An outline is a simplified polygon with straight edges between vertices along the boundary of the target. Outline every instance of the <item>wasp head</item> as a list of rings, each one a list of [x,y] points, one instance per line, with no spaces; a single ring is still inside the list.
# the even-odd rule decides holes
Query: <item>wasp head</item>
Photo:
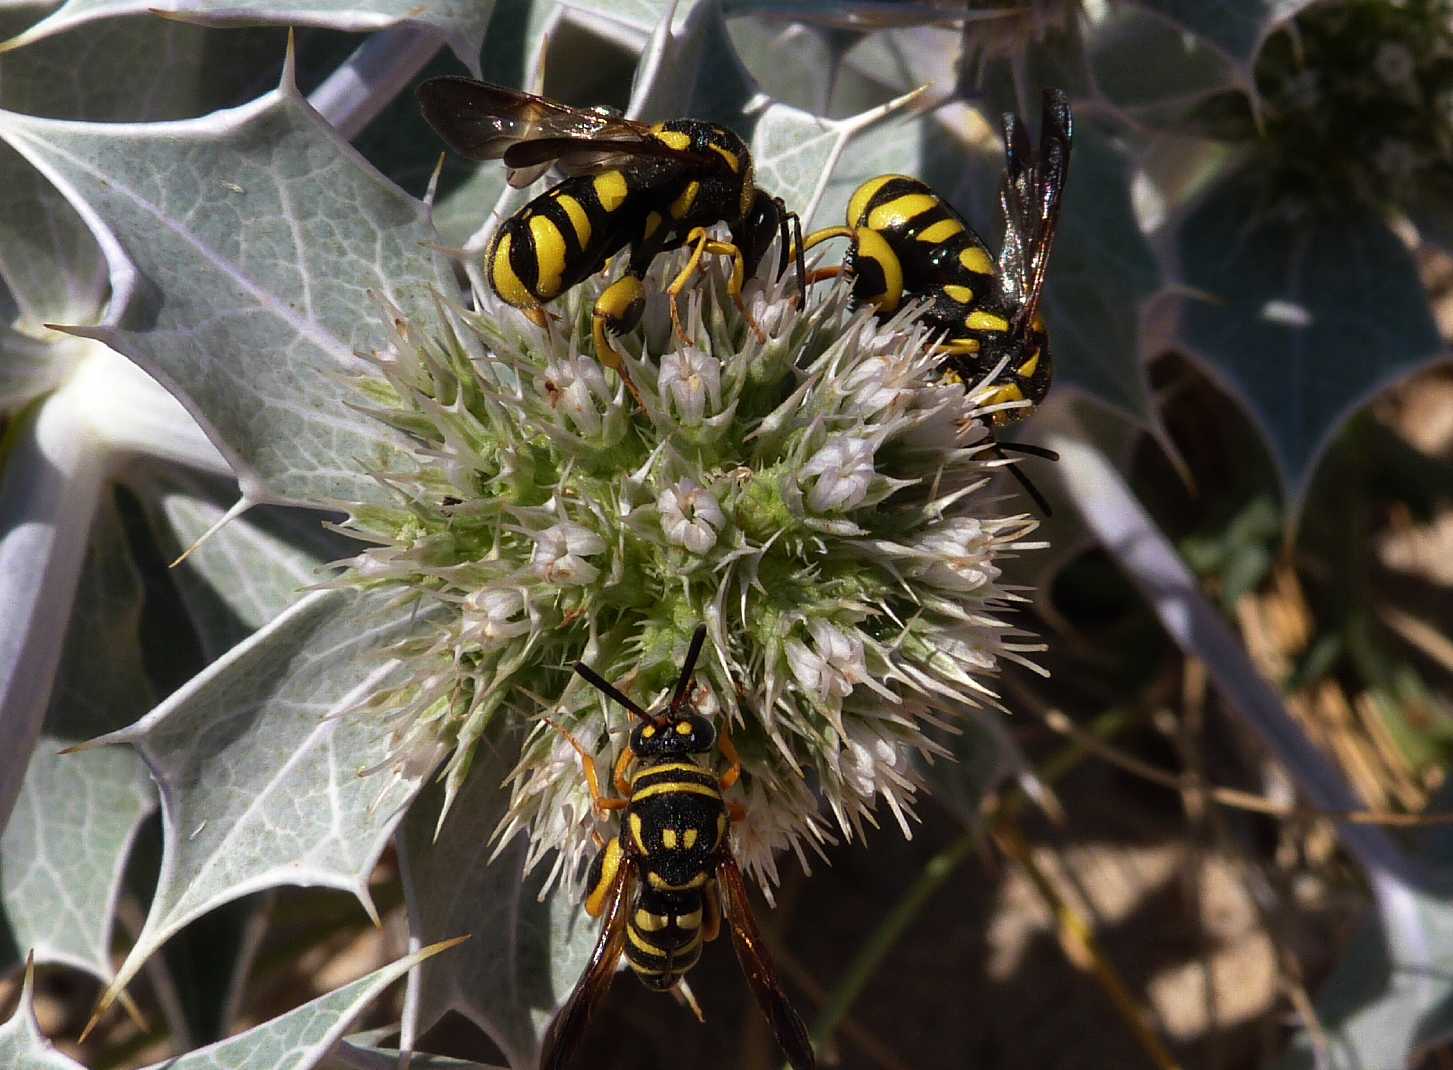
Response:
[[[637,725],[630,736],[630,749],[639,757],[649,757],[707,753],[715,746],[717,733],[711,722],[698,714],[679,711],[673,714],[669,710],[659,719]]]
[[[730,226],[733,241],[742,252],[746,278],[754,277],[774,238],[782,237],[776,277],[780,276],[787,270],[794,237],[789,231],[789,223],[795,223],[798,217],[787,209],[782,199],[771,195],[759,187],[754,187],[752,193],[750,204],[740,221]],[[801,241],[799,232],[796,244],[800,247]]]
[[[670,702],[664,710],[656,714],[649,713],[584,664],[576,662],[576,672],[605,694],[635,714],[642,721],[631,733],[630,750],[640,757],[702,753],[710,751],[716,743],[717,733],[710,721],[695,712],[690,696],[692,674],[706,635],[706,627],[703,623],[695,629]]]

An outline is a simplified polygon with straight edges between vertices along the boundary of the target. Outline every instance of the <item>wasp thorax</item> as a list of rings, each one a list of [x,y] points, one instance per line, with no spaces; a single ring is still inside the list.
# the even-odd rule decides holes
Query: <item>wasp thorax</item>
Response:
[[[638,725],[631,734],[630,748],[639,757],[701,753],[710,752],[715,745],[717,734],[713,724],[704,717],[695,714],[673,718],[668,716]]]

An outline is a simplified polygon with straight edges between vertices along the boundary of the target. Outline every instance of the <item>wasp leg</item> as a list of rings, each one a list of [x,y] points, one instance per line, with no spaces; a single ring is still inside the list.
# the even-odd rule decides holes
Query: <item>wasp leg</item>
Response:
[[[579,755],[593,804],[597,811],[606,811],[626,808],[629,804],[628,798],[616,798],[604,795],[601,789],[598,773],[594,759],[571,733],[548,718],[545,718],[546,723],[564,738]]]
[[[776,198],[781,220],[780,238],[782,249],[778,273],[779,278],[785,271],[790,257],[795,260],[798,284],[798,291],[795,296],[798,307],[802,307],[805,302],[807,279],[805,267],[805,248],[802,236],[800,216],[794,212],[787,212],[785,204],[780,198]]]
[[[623,750],[614,767],[613,782],[618,794],[623,797],[628,797],[631,792],[631,786],[625,775],[626,767],[635,756],[628,746]]]
[[[537,326],[543,328],[547,328],[549,323],[549,316],[542,307],[537,306],[520,308],[521,313],[528,319]]]
[[[601,293],[593,307],[593,335],[598,361],[619,375],[641,409],[646,408],[643,398],[630,376],[622,356],[610,343],[609,334],[620,334],[630,330],[639,322],[645,307],[645,294],[640,278],[633,274],[626,274]]]
[[[845,237],[852,241],[857,241],[857,233],[854,228],[843,226],[826,228],[811,233],[799,244],[794,244],[792,252],[798,261],[800,272],[804,254],[808,250],[825,241],[840,237]],[[818,282],[838,277],[844,270],[839,266],[814,269],[806,275],[803,284],[803,289]]]
[[[690,344],[690,339],[682,326],[677,299],[680,293],[699,269],[700,261],[709,238],[704,228],[698,227],[690,232],[687,239],[688,244],[694,243],[694,248],[687,262],[667,289],[670,300],[670,313],[676,335],[683,344]]]
[[[740,757],[734,746],[724,720],[718,736],[718,746],[728,763],[728,767],[719,780],[720,789],[724,792],[736,784],[740,778],[742,767]]]
[[[839,237],[846,237],[851,240],[856,237],[856,229],[846,226],[840,226],[821,229],[808,235],[802,243],[800,252],[804,253],[824,241]],[[794,247],[793,256],[798,255],[798,250]]]
[[[733,274],[728,286],[729,293],[737,307],[761,342],[766,343],[766,335],[752,317],[743,300],[742,295],[745,279],[745,262],[739,247],[734,244],[712,239],[704,228],[697,227],[688,234],[687,243],[696,245],[687,263],[668,288],[671,301],[671,315],[676,334],[683,344],[690,344],[690,339],[682,326],[677,300],[679,295],[699,270],[701,258],[704,252],[731,257],[733,261]]]
[[[722,915],[718,888],[715,880],[707,882],[705,888],[702,930],[702,939],[703,943],[714,941],[720,934]]]

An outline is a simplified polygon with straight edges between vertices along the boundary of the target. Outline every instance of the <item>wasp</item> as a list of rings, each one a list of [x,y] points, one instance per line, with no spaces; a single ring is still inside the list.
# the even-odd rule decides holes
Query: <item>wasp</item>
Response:
[[[850,240],[840,268],[819,269],[809,277],[814,281],[844,272],[852,279],[854,300],[874,307],[881,318],[891,317],[907,300],[922,299],[927,305],[922,322],[944,335],[938,349],[945,357],[942,371],[969,385],[991,376],[994,389],[983,403],[998,407],[989,420],[996,429],[1015,424],[1047,396],[1052,372],[1047,332],[1039,311],[1068,172],[1072,135],[1072,113],[1066,93],[1052,89],[1044,91],[1040,143],[1036,154],[1021,120],[1011,112],[1002,116],[1006,162],[998,193],[1005,234],[996,262],[983,240],[956,210],[921,180],[901,174],[879,175],[861,184],[849,199],[845,226],[821,229],[806,237],[805,249],[840,236]],[[1047,514],[1048,506],[1027,482],[1026,488]],[[1053,456],[1051,452],[1014,445],[1023,452]]]
[[[568,733],[556,727],[577,752],[597,811],[623,811],[620,833],[602,843],[589,870],[585,900],[587,914],[605,919],[587,968],[544,1036],[541,1070],[563,1070],[584,1035],[590,1015],[609,986],[621,955],[646,988],[663,991],[675,989],[700,956],[702,945],[718,937],[723,915],[730,927],[738,958],[760,1006],[793,1070],[814,1070],[816,1063],[806,1029],[781,988],[769,954],[749,908],[745,881],[729,847],[729,821],[743,817],[739,805],[725,801],[724,793],[739,780],[742,765],[728,735],[698,713],[690,696],[692,674],[707,631],[703,624],[695,630],[668,706],[649,713],[581,662],[574,670],[600,691],[640,719],[612,772],[617,798],[603,794],[593,757]],[[719,748],[728,766],[718,776],[705,756]]]
[[[504,160],[511,184],[523,188],[554,164],[567,176],[502,223],[485,255],[485,273],[495,294],[542,326],[547,322],[542,306],[600,270],[621,250],[630,249],[624,275],[603,291],[593,306],[593,335],[599,360],[620,375],[643,409],[642,399],[610,337],[633,329],[645,309],[643,277],[657,254],[690,245],[689,261],[668,287],[675,332],[686,342],[676,301],[698,270],[704,253],[729,257],[734,265],[728,291],[760,336],[740,296],[746,278],[753,276],[773,239],[781,236],[780,276],[787,268],[790,222],[800,236],[800,221],[781,201],[754,184],[754,162],[745,141],[729,128],[689,117],[644,125],[604,108],[579,109],[539,96],[452,75],[427,80],[417,89],[424,117],[452,150],[471,160]],[[719,222],[728,225],[731,242],[712,239],[709,229]],[[804,273],[798,252],[799,283]]]

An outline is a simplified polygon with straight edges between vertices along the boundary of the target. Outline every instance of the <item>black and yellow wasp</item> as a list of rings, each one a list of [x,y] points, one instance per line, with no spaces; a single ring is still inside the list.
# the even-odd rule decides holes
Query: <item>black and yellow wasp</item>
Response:
[[[1047,332],[1039,311],[1068,172],[1072,135],[1072,114],[1067,94],[1053,89],[1044,91],[1039,152],[1032,150],[1022,121],[1010,112],[1003,116],[1006,163],[998,192],[1005,233],[996,263],[983,240],[953,207],[919,179],[899,174],[879,175],[861,184],[849,199],[845,226],[825,228],[806,237],[805,249],[832,238],[847,237],[850,243],[839,268],[820,269],[811,276],[814,281],[844,272],[852,279],[854,300],[874,306],[884,319],[912,299],[927,301],[923,323],[942,334],[943,370],[971,387],[993,373],[993,392],[982,401],[985,406],[999,406],[990,423],[998,429],[1018,422],[1048,394],[1052,371]],[[1046,514],[1048,505],[1016,469],[1012,469]],[[1051,452],[1009,443],[1019,451],[1054,457]]]
[[[945,334],[940,346],[947,368],[968,384],[975,384],[998,368],[995,391],[985,404],[1040,403],[1049,389],[1051,371],[1047,334],[1039,310],[1068,171],[1072,134],[1072,116],[1068,98],[1061,90],[1045,90],[1039,153],[1033,151],[1021,120],[1010,112],[1003,116],[1006,162],[999,193],[1005,232],[996,264],[983,240],[953,208],[920,180],[899,174],[880,175],[861,184],[849,199],[845,226],[822,229],[806,237],[805,249],[838,236],[850,238],[841,268],[814,274],[823,278],[840,270],[852,277],[854,299],[874,306],[883,318],[893,314],[909,299],[926,299],[925,324]],[[1028,405],[996,410],[992,422],[1000,428],[1024,418]]]
[[[743,816],[739,807],[723,798],[740,776],[741,764],[728,735],[696,712],[690,694],[691,677],[706,634],[704,624],[695,630],[671,700],[664,710],[650,714],[584,664],[575,664],[575,672],[640,719],[613,770],[617,798],[604,795],[593,758],[571,735],[557,728],[578,752],[597,812],[623,811],[619,835],[602,843],[589,872],[585,907],[590,916],[605,918],[587,969],[545,1034],[541,1070],[564,1070],[582,1039],[591,1013],[608,988],[621,955],[646,987],[662,991],[675,989],[700,956],[702,944],[718,937],[723,914],[730,926],[737,954],[758,1002],[793,1070],[813,1070],[816,1064],[806,1029],[782,990],[768,952],[749,908],[744,878],[729,848],[729,820]],[[704,757],[718,746],[729,765],[718,776]]]
[[[754,183],[754,162],[743,139],[727,128],[703,120],[675,119],[650,125],[627,119],[606,108],[577,109],[546,98],[461,77],[437,77],[421,83],[418,93],[424,118],[454,151],[473,160],[503,159],[513,185],[526,186],[553,163],[568,176],[501,224],[486,254],[485,271],[494,293],[541,325],[546,322],[542,306],[603,268],[609,258],[629,246],[626,273],[599,296],[593,308],[593,334],[599,360],[622,376],[640,405],[642,398],[608,337],[636,326],[644,310],[643,276],[658,253],[690,244],[691,258],[669,287],[673,324],[685,341],[675,300],[697,271],[704,252],[733,259],[730,293],[740,306],[743,281],[754,274],[774,237],[783,238],[779,275],[785,270],[790,242],[787,225],[798,217]],[[708,229],[720,222],[729,226],[732,242],[713,240]]]

